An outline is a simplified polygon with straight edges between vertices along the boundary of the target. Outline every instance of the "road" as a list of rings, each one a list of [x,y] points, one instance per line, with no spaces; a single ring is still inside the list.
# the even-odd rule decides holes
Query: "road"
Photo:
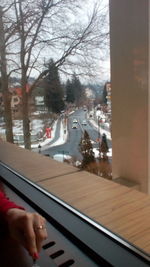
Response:
[[[98,131],[95,129],[87,118],[87,112],[81,109],[78,110],[77,110],[71,115],[69,115],[68,120],[68,138],[66,143],[61,145],[51,147],[41,152],[44,154],[49,155],[52,157],[56,154],[63,154],[70,155],[75,161],[77,160],[81,161],[82,160],[82,156],[79,150],[79,144],[82,136],[83,136],[84,131],[85,129],[88,133],[91,139],[93,147],[99,148],[98,147],[97,139],[99,136]],[[76,123],[77,127],[77,129],[72,129],[73,121],[75,119],[77,119],[78,122]],[[58,127],[56,130],[56,136],[57,136],[60,129],[58,128],[60,127],[58,123]],[[86,120],[87,124],[88,125],[82,125],[83,120]],[[109,142],[108,145],[110,146]]]

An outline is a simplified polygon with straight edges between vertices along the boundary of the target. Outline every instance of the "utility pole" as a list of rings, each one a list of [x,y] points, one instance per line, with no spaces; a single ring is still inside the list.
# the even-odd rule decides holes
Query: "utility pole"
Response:
[[[97,117],[98,121],[98,136],[99,150],[99,160],[100,158],[100,135],[101,137],[100,132],[100,116]]]
[[[3,20],[3,10],[1,6],[0,7],[0,66],[1,80],[1,84],[3,96],[4,106],[5,118],[6,136],[6,140],[9,142],[13,143],[13,138],[12,123],[11,104],[11,98],[8,87],[8,83],[7,66],[6,51],[5,38],[5,34]]]
[[[38,153],[41,153],[41,145],[39,143],[38,147],[39,151],[38,149]]]

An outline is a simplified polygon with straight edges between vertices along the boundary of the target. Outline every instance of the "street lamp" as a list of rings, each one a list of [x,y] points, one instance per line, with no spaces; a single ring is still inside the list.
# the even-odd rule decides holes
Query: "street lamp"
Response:
[[[100,140],[100,117],[98,115],[98,140]]]

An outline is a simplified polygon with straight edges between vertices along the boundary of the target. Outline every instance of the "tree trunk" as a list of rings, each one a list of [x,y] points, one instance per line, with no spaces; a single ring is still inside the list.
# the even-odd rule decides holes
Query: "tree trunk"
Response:
[[[2,86],[3,98],[4,104],[5,118],[6,134],[6,140],[9,142],[13,143],[13,139],[12,122],[11,105],[11,99],[8,89],[8,84],[7,80],[4,79],[2,75]]]
[[[11,104],[11,98],[8,87],[8,81],[7,68],[6,55],[5,42],[4,29],[2,17],[2,7],[0,7],[0,56],[1,62],[0,66],[1,70],[1,83],[3,96],[4,106],[5,117],[6,131],[6,140],[13,143],[13,136],[12,123]]]
[[[28,93],[26,91],[26,79],[22,79],[22,84],[21,82],[22,88],[22,112],[23,126],[24,140],[24,144],[26,149],[31,149],[30,131],[30,123],[28,113]]]

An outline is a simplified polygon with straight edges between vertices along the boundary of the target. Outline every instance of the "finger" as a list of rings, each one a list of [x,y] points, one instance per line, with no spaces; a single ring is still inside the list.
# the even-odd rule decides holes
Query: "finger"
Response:
[[[26,247],[29,252],[30,255],[33,256],[34,256],[35,253],[37,253],[36,238],[36,237],[33,226],[33,215],[28,213],[26,216],[24,223],[25,227],[25,239]]]
[[[42,216],[38,216],[38,217],[35,224],[34,228],[36,236],[36,243],[37,251],[40,252],[42,245],[43,239],[44,241],[47,237],[47,232],[45,224],[45,220]]]
[[[45,227],[44,229],[38,230],[36,232],[36,245],[38,253],[40,252],[42,245],[43,239],[44,241],[47,237],[47,231]]]

